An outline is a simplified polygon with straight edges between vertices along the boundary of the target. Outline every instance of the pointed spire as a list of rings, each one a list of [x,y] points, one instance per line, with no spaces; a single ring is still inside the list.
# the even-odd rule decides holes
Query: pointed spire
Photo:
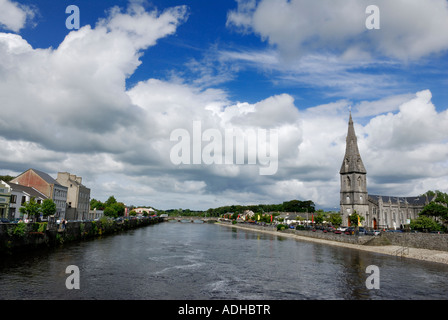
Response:
[[[348,127],[348,131],[346,139],[346,149],[344,159],[341,168],[340,173],[350,173],[355,172],[362,173],[366,173],[366,170],[362,161],[359,151],[357,142],[357,138],[355,133],[354,126],[351,113],[351,107],[350,110]]]

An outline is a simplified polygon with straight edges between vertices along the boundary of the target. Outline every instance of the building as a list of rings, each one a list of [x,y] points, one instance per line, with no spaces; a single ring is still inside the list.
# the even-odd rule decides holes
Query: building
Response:
[[[20,209],[25,203],[30,201],[31,198],[34,198],[37,203],[41,204],[44,200],[48,198],[48,197],[32,187],[25,186],[15,183],[10,184],[11,190],[10,210],[9,219],[12,220],[21,219],[26,220],[29,218],[26,214],[24,215],[20,213]]]
[[[67,205],[66,220],[80,220],[89,219],[90,203],[90,189],[82,184],[82,178],[70,173],[66,172],[58,172],[58,175],[56,181],[63,186],[67,187]]]
[[[32,187],[40,192],[48,198],[53,200],[56,205],[56,218],[65,219],[66,209],[67,203],[67,194],[68,188],[62,185],[49,175],[47,173],[34,169],[29,169],[22,173],[15,178],[11,180],[11,184],[16,183],[25,186]]]
[[[340,202],[343,225],[345,221],[349,222],[349,216],[356,211],[358,215],[367,216],[369,209],[367,187],[367,183],[366,179],[367,173],[360,155],[357,142],[357,138],[355,132],[352,118],[350,112],[348,131],[346,139],[346,149],[343,162],[340,171]]]
[[[155,210],[152,208],[134,208],[133,211],[134,211],[138,214],[143,215],[146,213],[147,215],[151,215],[155,214]]]
[[[93,210],[89,210],[89,216],[86,218],[89,220],[97,220],[103,217],[104,215],[104,211],[102,210],[97,210],[95,207]]]
[[[9,185],[7,183],[2,180],[0,180],[0,218],[4,218],[9,219],[9,208],[11,193],[11,189]]]
[[[412,219],[416,219],[425,206],[436,198],[429,199],[426,195],[414,197],[401,197],[391,196],[369,195],[369,211],[365,218],[366,225],[370,226],[375,229],[380,228],[400,229],[409,224]]]
[[[342,216],[342,224],[350,225],[349,216],[355,212],[365,218],[362,224],[366,227],[376,228],[390,228],[397,229],[409,224],[411,219],[416,219],[424,206],[434,199],[429,199],[425,196],[417,197],[405,197],[374,195],[369,195],[367,189],[367,172],[365,168],[358,148],[357,139],[352,118],[350,113],[348,127],[348,131],[346,139],[346,148],[344,157],[340,172],[340,212]]]

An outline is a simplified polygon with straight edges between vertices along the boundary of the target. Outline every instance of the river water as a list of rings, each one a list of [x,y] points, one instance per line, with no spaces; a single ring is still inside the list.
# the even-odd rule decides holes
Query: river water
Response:
[[[259,300],[340,299],[351,300],[374,299],[448,299],[448,265],[407,259],[308,242],[224,226],[208,224],[170,222],[153,225],[94,240],[66,245],[60,248],[40,250],[35,253],[4,258],[0,262],[0,299],[38,299],[53,300],[57,299],[170,300]],[[71,274],[65,271],[70,264],[79,267],[79,289],[67,290],[66,281]],[[367,289],[366,280],[370,274],[365,271],[369,265],[378,266],[378,289]]]

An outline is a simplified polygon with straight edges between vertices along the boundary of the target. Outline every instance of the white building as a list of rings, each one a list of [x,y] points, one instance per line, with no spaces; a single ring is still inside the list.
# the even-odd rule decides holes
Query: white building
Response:
[[[34,188],[13,183],[14,184],[10,184],[11,189],[10,210],[9,208],[10,214],[10,220],[21,219],[25,220],[29,218],[26,214],[24,215],[20,213],[20,209],[25,203],[30,201],[31,198],[34,198],[37,203],[41,204],[43,200],[49,198]]]
[[[0,180],[0,218],[4,218],[9,219],[9,207],[11,192],[10,186],[5,182],[2,180]]]

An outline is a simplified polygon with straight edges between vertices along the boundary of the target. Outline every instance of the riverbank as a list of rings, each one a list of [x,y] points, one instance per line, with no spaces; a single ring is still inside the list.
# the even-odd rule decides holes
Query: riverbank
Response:
[[[414,259],[439,263],[448,264],[448,251],[442,251],[408,247],[404,248],[403,246],[395,245],[387,245],[379,246],[356,244],[311,237],[304,236],[303,234],[299,235],[298,234],[285,231],[278,231],[273,228],[262,227],[247,225],[225,223],[221,221],[218,225],[248,230],[256,232],[260,232],[278,236],[290,238],[303,241],[309,241],[329,245],[365,251],[401,257],[409,259]]]

